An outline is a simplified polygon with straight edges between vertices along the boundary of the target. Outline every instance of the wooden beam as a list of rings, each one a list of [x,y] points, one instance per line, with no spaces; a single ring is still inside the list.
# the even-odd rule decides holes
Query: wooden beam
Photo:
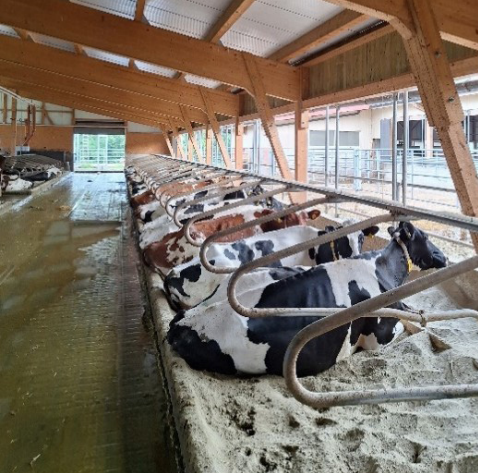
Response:
[[[145,0],[138,0],[136,1],[135,16],[134,20],[140,22],[143,20],[144,14]]]
[[[371,31],[363,34],[360,34],[350,40],[319,53],[318,55],[299,63],[301,67],[310,67],[328,60],[380,38],[390,34],[395,31],[391,25],[383,24]]]
[[[474,49],[478,49],[478,2],[471,0],[456,0],[452,2],[448,0],[434,0],[429,5],[437,23],[442,39]],[[327,0],[331,3],[384,20],[392,24],[405,39],[410,39],[415,31],[415,25],[408,6],[408,0],[395,0],[391,1],[375,0]]]
[[[15,27],[24,28],[33,32],[47,35],[138,60],[211,79],[248,90],[252,89],[249,77],[243,67],[243,53],[166,30],[158,28],[62,0],[2,0],[2,7],[0,11],[0,23]],[[300,97],[298,71],[293,67],[257,57],[257,66],[264,80],[266,94],[289,100],[295,100]]]
[[[171,157],[176,157],[173,147],[168,134],[167,129],[164,125],[159,126],[160,130],[168,148]]]
[[[120,104],[111,104],[94,100],[89,98],[67,93],[67,92],[42,87],[35,84],[33,85],[23,83],[0,77],[0,85],[13,90],[17,90],[20,96],[30,99],[55,104],[66,107],[78,109],[92,113],[104,115],[126,121],[130,121],[154,127],[158,127],[158,123],[164,123],[160,120],[152,119],[149,115],[146,117],[135,113]],[[169,124],[168,122],[163,124]]]
[[[118,91],[110,87],[52,73],[8,62],[0,59],[0,75],[15,80],[31,83],[62,90],[71,93],[94,98],[100,101],[111,103],[120,103],[135,110],[141,110],[145,113],[149,113],[154,116],[173,117],[180,119],[182,118],[182,112],[180,106],[171,102],[153,99],[125,90]],[[199,123],[207,123],[207,117],[205,113],[197,109],[191,109],[190,112],[191,119]]]
[[[243,170],[243,139],[244,125],[238,121],[240,120],[236,118],[235,131],[235,168],[239,170]]]
[[[346,10],[339,13],[327,21],[314,28],[305,34],[288,44],[284,46],[269,56],[269,59],[282,62],[286,62],[303,54],[330,40],[353,27],[362,23],[368,18],[364,15],[350,10]]]
[[[0,34],[0,58],[17,64],[21,64],[35,69],[52,72],[65,76],[109,86],[113,88],[128,90],[152,98],[190,106],[196,108],[203,109],[204,105],[200,91],[202,87],[179,82],[153,74],[140,72],[85,56],[81,56],[31,42],[26,42]],[[227,116],[236,116],[239,112],[239,98],[232,94],[208,89],[216,111]]]
[[[184,124],[188,134],[189,141],[192,145],[200,162],[204,162],[204,160],[201,149],[195,137],[194,131],[193,131],[191,123],[191,117],[189,116],[189,112],[187,108],[183,106],[181,106]],[[188,151],[188,158],[189,156],[189,149]]]
[[[208,116],[209,123],[213,131],[215,136],[223,158],[225,167],[228,168],[232,168],[232,165],[227,148],[221,133],[220,130],[220,126],[216,118],[214,110],[207,91],[202,91],[202,94],[207,116]]]
[[[8,116],[7,118],[8,112],[8,97],[6,93],[4,93],[2,94],[3,98],[3,123],[6,124],[7,122]]]
[[[273,114],[265,94],[263,79],[261,76],[254,57],[245,57],[246,66],[250,76],[254,89],[253,94],[258,112],[266,135],[269,139],[275,158],[279,167],[281,174],[284,179],[292,180],[293,176],[288,165],[287,160],[280,141]]]
[[[206,125],[206,131],[205,129],[206,135],[206,164],[211,165],[212,163],[212,141],[213,133],[212,129],[210,125]]]
[[[309,120],[309,110],[303,110],[300,103],[297,103],[295,113],[295,173],[295,180],[300,182],[307,183],[308,181],[308,164]],[[297,202],[305,202],[307,197],[307,192],[302,192],[297,194]]]
[[[453,78],[452,72],[446,56],[446,52],[439,31],[439,27],[430,0],[409,0],[408,5],[410,14],[413,19],[416,34],[410,38],[404,38],[405,45],[413,74],[415,78],[429,122],[436,128],[457,194],[464,214],[474,217],[478,217],[478,177],[461,123],[464,118],[463,110]],[[478,253],[478,237],[477,233],[471,233],[472,239]]]
[[[13,156],[17,155],[16,154],[17,130],[17,99],[14,97],[12,97],[12,101],[11,122],[11,133],[10,154]]]
[[[77,55],[85,55],[85,53],[84,49],[81,45],[75,44],[74,43],[74,48]]]
[[[232,0],[224,12],[208,32],[204,40],[213,43],[218,43],[221,38],[245,12],[254,2],[254,0]]]
[[[24,29],[20,28],[14,28],[14,30],[21,39],[26,41],[30,40],[34,40],[33,39],[30,35],[29,32]]]
[[[176,154],[175,152],[176,157],[180,156],[180,159],[184,160],[188,159],[187,158],[181,145],[179,138],[179,134],[178,129],[174,122],[171,120],[169,120],[169,126],[172,131],[173,137],[175,138],[176,142]]]

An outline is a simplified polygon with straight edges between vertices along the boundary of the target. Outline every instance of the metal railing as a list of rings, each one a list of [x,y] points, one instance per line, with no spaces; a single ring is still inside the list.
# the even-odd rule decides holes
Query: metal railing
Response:
[[[313,407],[437,399],[478,396],[478,385],[445,385],[378,390],[314,393],[303,387],[297,378],[296,365],[299,354],[306,343],[315,338],[361,317],[397,317],[402,320],[416,322],[424,325],[430,321],[470,317],[478,318],[478,312],[471,310],[450,311],[429,314],[384,308],[398,301],[472,270],[478,268],[478,255],[395,288],[345,309],[301,308],[280,308],[264,309],[248,308],[239,303],[236,293],[237,282],[245,273],[255,268],[268,265],[284,257],[336,239],[375,224],[389,221],[418,219],[432,221],[478,233],[478,219],[461,215],[428,211],[394,202],[385,201],[319,186],[290,181],[239,171],[233,171],[245,178],[256,178],[269,184],[282,185],[289,192],[301,192],[306,191],[322,195],[317,200],[294,206],[259,219],[217,233],[206,239],[201,248],[201,262],[206,263],[208,245],[223,236],[233,234],[245,228],[263,224],[263,218],[272,219],[315,205],[331,202],[356,202],[385,212],[380,215],[343,227],[319,237],[259,258],[234,270],[228,286],[228,300],[234,310],[245,317],[258,317],[284,315],[315,315],[324,317],[309,325],[298,333],[289,344],[284,360],[283,371],[286,384],[296,399]],[[179,162],[173,158],[157,155],[158,168],[170,169],[171,162]],[[150,165],[152,159],[137,158],[130,161],[139,170],[146,161]],[[217,213],[205,212],[195,216],[188,228],[196,221]],[[196,164],[198,169],[218,169],[204,164]],[[220,268],[214,268],[215,272],[230,272]]]

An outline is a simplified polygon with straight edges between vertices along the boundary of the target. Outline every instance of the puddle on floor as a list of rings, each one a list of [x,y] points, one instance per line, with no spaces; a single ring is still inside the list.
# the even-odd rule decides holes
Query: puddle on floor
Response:
[[[137,256],[127,225],[107,218],[94,223],[87,218],[99,216],[101,203],[86,197],[88,176],[73,176],[67,183],[28,203],[34,207],[28,207],[0,216],[0,473],[43,471],[49,473],[102,472],[176,472],[175,459],[167,423],[167,405],[158,368],[153,335],[145,330],[142,318],[144,307],[137,270]],[[119,176],[95,175],[90,184],[97,189],[89,194],[108,196],[108,189],[114,192],[116,201],[125,199],[125,194],[118,194]],[[67,216],[75,209],[87,220],[77,222]],[[110,215],[119,215],[109,199]],[[70,209],[57,210],[64,204]]]

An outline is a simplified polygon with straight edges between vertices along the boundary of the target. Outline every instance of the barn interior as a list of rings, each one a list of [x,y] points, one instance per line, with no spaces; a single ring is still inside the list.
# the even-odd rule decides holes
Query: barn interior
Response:
[[[478,471],[478,110],[478,3],[466,0],[301,0],[2,0],[0,7],[0,421],[0,472],[338,472],[469,473]],[[322,343],[317,353],[306,349]]]

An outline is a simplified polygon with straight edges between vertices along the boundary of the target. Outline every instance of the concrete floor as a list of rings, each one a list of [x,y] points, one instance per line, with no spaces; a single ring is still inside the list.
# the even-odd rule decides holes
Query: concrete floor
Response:
[[[26,199],[24,204],[0,217],[0,473],[43,471],[50,473],[102,472],[176,472],[175,457],[167,421],[167,401],[163,391],[153,333],[145,328],[143,321],[144,304],[137,269],[138,259],[128,223],[124,176],[120,174],[72,174],[46,193]]]

